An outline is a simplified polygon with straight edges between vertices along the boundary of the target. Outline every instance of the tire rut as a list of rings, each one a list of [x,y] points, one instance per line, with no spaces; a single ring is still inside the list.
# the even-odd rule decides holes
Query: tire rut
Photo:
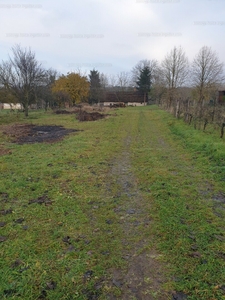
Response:
[[[159,262],[160,256],[153,248],[149,249],[151,234],[151,227],[152,221],[149,216],[150,204],[145,201],[142,197],[141,192],[138,188],[137,181],[131,169],[131,160],[129,151],[132,138],[128,135],[124,142],[124,150],[118,157],[114,159],[110,175],[116,179],[117,191],[117,195],[122,200],[115,210],[119,217],[123,234],[123,238],[122,242],[124,246],[122,257],[126,262],[127,266],[125,270],[117,269],[111,270],[112,278],[112,284],[122,291],[119,299],[129,300],[129,299],[148,300],[155,299],[162,300],[169,299],[169,296],[163,291],[162,286],[165,281],[164,269],[162,263]],[[118,298],[113,295],[109,295],[107,299],[112,300]]]

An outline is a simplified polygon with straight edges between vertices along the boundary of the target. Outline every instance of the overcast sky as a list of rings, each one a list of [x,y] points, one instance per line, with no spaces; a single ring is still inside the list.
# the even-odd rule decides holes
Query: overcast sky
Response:
[[[79,69],[88,73],[93,68],[107,74],[117,74],[121,72],[129,72],[141,59],[156,59],[161,61],[167,53],[175,46],[182,46],[191,61],[200,48],[205,45],[210,47],[217,52],[221,61],[225,62],[225,0],[87,0],[0,0],[0,39],[1,43],[0,52],[0,60],[6,60],[11,52],[11,48],[17,43],[24,47],[30,47],[36,53],[36,57],[47,68],[53,68],[64,74]]]

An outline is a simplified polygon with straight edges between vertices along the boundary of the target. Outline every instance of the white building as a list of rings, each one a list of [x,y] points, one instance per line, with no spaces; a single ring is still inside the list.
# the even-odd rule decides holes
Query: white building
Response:
[[[12,103],[0,103],[0,109],[11,109],[15,110],[16,109],[22,109],[22,105],[19,103],[14,104]]]

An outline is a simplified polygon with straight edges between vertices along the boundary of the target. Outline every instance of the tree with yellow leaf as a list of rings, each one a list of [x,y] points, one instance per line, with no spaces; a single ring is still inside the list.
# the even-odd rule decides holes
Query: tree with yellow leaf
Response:
[[[57,95],[58,93],[58,95],[62,93],[65,95],[66,93],[69,97],[69,105],[72,106],[81,102],[83,102],[87,101],[90,89],[88,79],[84,76],[79,75],[81,74],[75,73],[68,73],[67,76],[63,75],[57,80],[55,82],[52,87],[52,92]]]

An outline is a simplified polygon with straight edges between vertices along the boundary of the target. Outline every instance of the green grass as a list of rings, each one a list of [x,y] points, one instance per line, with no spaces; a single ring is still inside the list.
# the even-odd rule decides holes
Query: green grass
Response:
[[[114,119],[104,120],[92,123],[78,123],[73,116],[57,116],[50,114],[43,114],[35,120],[35,124],[56,124],[84,130],[68,137],[63,141],[53,144],[16,145],[6,142],[14,154],[1,157],[1,173],[0,193],[8,193],[7,200],[2,194],[1,209],[6,210],[12,208],[13,213],[0,217],[7,225],[1,229],[1,235],[9,238],[1,246],[1,287],[0,294],[4,297],[15,299],[36,299],[46,287],[46,283],[50,281],[57,282],[57,288],[48,291],[48,299],[70,299],[71,295],[77,299],[85,299],[85,294],[83,290],[88,289],[103,277],[107,268],[115,264],[121,264],[118,253],[121,246],[116,239],[112,239],[105,227],[105,220],[111,216],[110,206],[114,205],[107,198],[103,187],[104,179],[108,170],[108,161],[111,155],[119,150],[123,133],[118,130],[122,120],[116,123]],[[29,200],[35,199],[45,194],[53,201],[52,205],[28,204]],[[68,235],[74,247],[73,251],[67,253],[68,245],[61,240]],[[93,271],[94,276],[84,284],[82,276],[89,270]],[[109,257],[101,253],[111,248],[115,249]],[[21,265],[15,268],[10,267],[15,260],[21,260]],[[14,222],[21,217],[25,219],[21,225]],[[32,113],[26,122],[33,122]],[[107,207],[100,207],[103,202],[107,200]],[[24,267],[29,267],[25,271],[21,272]],[[114,234],[117,234],[116,224]],[[115,134],[119,141],[115,141]],[[99,209],[92,208],[99,205]]]
[[[116,116],[95,122],[80,123],[71,115],[55,115],[49,112],[31,112],[28,118],[9,114],[0,119],[1,124],[19,123],[23,122],[41,125],[58,125],[83,130],[69,135],[62,141],[52,144],[16,145],[1,134],[0,142],[12,150],[12,154],[0,156],[0,196],[1,210],[12,209],[12,214],[0,215],[0,222],[7,222],[0,230],[0,235],[8,238],[2,242],[0,252],[0,291],[1,299],[37,299],[47,294],[47,299],[88,299],[95,296],[105,300],[108,293],[114,293],[120,300],[120,290],[107,284],[111,268],[126,268],[126,263],[121,257],[123,246],[123,234],[118,215],[113,210],[126,199],[115,197],[117,189],[116,180],[111,173],[112,159],[120,155],[124,147],[124,140],[129,133],[131,140],[131,148],[132,167],[139,189],[146,204],[146,212],[153,220],[151,231],[143,227],[144,236],[149,240],[149,248],[156,247],[161,254],[161,260],[165,262],[168,280],[164,288],[168,290],[184,291],[191,300],[204,299],[225,299],[222,287],[225,281],[224,255],[225,257],[225,236],[224,205],[211,200],[217,195],[225,192],[224,182],[225,174],[224,168],[225,142],[214,134],[204,133],[193,129],[153,106],[149,107],[119,109]],[[49,205],[28,202],[46,195],[53,203]],[[111,190],[107,190],[107,182],[112,179]],[[25,218],[22,223],[15,220]],[[107,224],[106,220],[111,220],[113,224]],[[19,260],[18,266],[12,264]],[[137,242],[140,237],[133,237]],[[67,243],[67,235],[71,244]]]
[[[189,299],[225,299],[222,292],[225,277],[224,260],[221,256],[225,249],[224,220],[224,205],[220,204],[221,212],[216,211],[215,203],[211,200],[216,193],[225,193],[224,180],[225,174],[222,170],[225,156],[225,142],[215,136],[196,131],[183,123],[174,119],[165,112],[158,110],[148,110],[141,116],[139,127],[139,142],[143,147],[134,153],[134,169],[140,181],[140,188],[153,203],[151,215],[155,220],[154,224],[155,242],[164,256],[164,260],[169,264],[170,272],[176,277],[171,286],[174,290],[182,291],[189,295]],[[143,124],[149,119],[149,128]],[[215,174],[214,169],[216,165],[219,172]]]
[[[32,120],[36,120],[41,118],[47,115],[50,115],[47,113],[43,111],[45,110],[30,111],[29,116],[27,117],[25,117],[23,112],[19,110],[9,111],[11,110],[0,110],[0,125],[5,124],[15,123],[20,122],[31,122]]]

